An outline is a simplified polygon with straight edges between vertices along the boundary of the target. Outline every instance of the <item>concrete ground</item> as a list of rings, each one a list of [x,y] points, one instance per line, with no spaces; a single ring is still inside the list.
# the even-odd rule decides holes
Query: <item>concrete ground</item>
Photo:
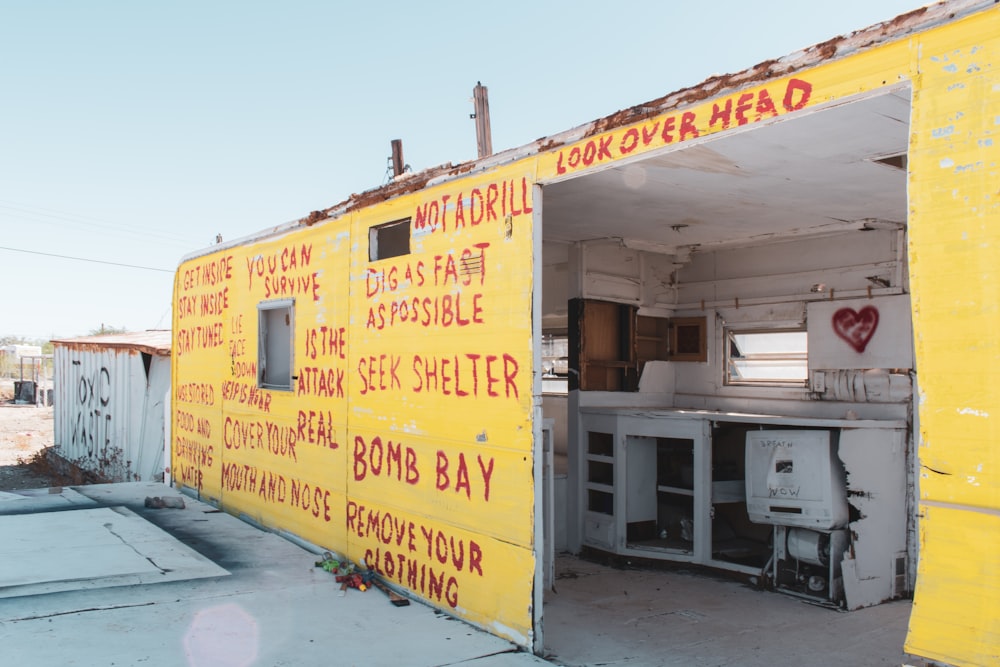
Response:
[[[184,497],[185,509],[147,509],[145,497],[181,497],[161,484],[133,483],[0,494],[0,663],[35,667],[75,665],[211,666],[304,665],[410,666],[465,665],[472,667],[520,666],[546,663],[504,641],[417,603],[397,608],[382,592],[349,590],[342,598],[333,576],[314,566],[318,556],[273,533],[262,531],[206,504]]]
[[[145,508],[146,497],[182,497],[160,484],[134,483],[0,493],[0,643],[4,664],[45,665],[365,665],[492,667],[547,664],[507,642],[417,603],[397,608],[381,592],[349,590],[343,597],[332,576],[315,567],[317,555],[277,535],[259,529],[184,495],[184,509]],[[757,591],[741,583],[684,570],[615,569],[565,555],[557,558],[556,592],[547,593],[544,613],[546,659],[559,665],[820,666],[835,664],[866,666],[905,664],[901,650],[911,605],[904,601],[844,614],[771,592]]]
[[[908,664],[902,651],[911,605],[910,601],[896,601],[849,613],[821,607],[784,594],[757,590],[734,580],[683,569],[614,569],[570,556],[557,559],[556,592],[546,594],[544,623],[547,658],[558,664],[572,666],[597,665],[703,667],[828,667],[835,664],[856,667],[897,666]]]

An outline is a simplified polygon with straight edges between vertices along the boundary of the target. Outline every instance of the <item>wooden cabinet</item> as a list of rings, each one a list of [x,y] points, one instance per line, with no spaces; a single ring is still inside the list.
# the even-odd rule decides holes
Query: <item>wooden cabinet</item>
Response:
[[[637,315],[635,329],[635,344],[637,369],[640,376],[646,363],[651,360],[668,360],[669,350],[670,321],[664,318],[651,317]]]
[[[570,330],[570,368],[578,371],[579,377],[575,378],[571,372],[570,389],[605,391],[635,391],[638,387],[638,376],[635,362],[634,335],[635,307],[624,304],[591,300],[575,299],[570,302],[570,321],[576,324]]]
[[[707,361],[706,336],[706,317],[670,319],[640,315],[636,306],[612,302],[584,299],[570,300],[570,340],[569,363],[571,371],[569,388],[590,391],[637,391],[640,377],[646,363],[654,360]]]

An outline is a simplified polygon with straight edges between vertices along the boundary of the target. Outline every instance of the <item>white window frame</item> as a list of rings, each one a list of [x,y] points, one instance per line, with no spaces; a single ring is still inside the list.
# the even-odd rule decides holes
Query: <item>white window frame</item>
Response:
[[[808,335],[806,325],[796,326],[766,327],[760,326],[726,326],[723,330],[723,363],[724,385],[729,386],[782,387],[806,387],[808,383]],[[731,352],[737,344],[735,336],[752,336],[758,334],[803,334],[806,338],[806,351],[793,350],[770,352],[761,352],[744,355],[741,360],[751,362],[760,362],[762,366],[770,363],[776,365],[784,365],[802,368],[801,378],[788,375],[777,377],[739,377],[733,371],[735,362]]]
[[[293,387],[294,355],[294,299],[282,299],[258,303],[258,387],[272,390],[291,391]],[[282,319],[285,326],[280,326]],[[280,323],[276,328],[275,322]]]

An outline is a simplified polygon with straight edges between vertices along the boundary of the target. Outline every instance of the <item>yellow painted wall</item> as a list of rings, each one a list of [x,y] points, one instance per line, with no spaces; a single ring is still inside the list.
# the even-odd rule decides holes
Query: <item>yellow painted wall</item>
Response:
[[[1000,362],[1000,254],[1000,9],[989,8],[974,15],[889,44],[715,99],[619,128],[558,149],[540,158],[539,179],[558,178],[609,162],[828,103],[833,103],[889,86],[910,84],[913,97],[909,170],[909,259],[919,390],[919,496],[920,557],[914,605],[905,651],[952,665],[1000,664],[1000,577],[996,554],[1000,551],[1000,426],[1000,373],[991,362]]]
[[[1000,545],[1000,449],[998,443],[1000,411],[1000,293],[998,265],[1000,237],[1000,11],[994,8],[921,36],[910,149],[910,248],[912,300],[920,399],[919,479],[921,551],[914,604],[906,646],[907,651],[953,665],[1000,665],[1000,569],[996,566]]]
[[[533,172],[522,165],[411,194],[320,224],[187,261],[176,274],[174,323],[174,480],[220,502],[226,510],[283,530],[376,567],[386,577],[440,607],[528,647],[532,637],[534,561],[531,308],[533,248],[531,224]],[[258,303],[294,297],[294,391],[257,389]],[[411,254],[369,262],[369,228],[410,217]]]
[[[905,649],[911,653],[959,666],[1000,662],[997,617],[998,486],[996,420],[1000,414],[1000,379],[990,363],[1000,357],[1000,302],[994,276],[1000,216],[997,131],[1000,127],[1000,80],[994,67],[1000,48],[1000,9],[991,9],[886,45],[611,130],[483,174],[475,174],[252,245],[225,249],[182,265],[175,286],[173,479],[223,503],[226,508],[373,564],[387,577],[441,607],[523,645],[531,645],[534,562],[532,425],[532,185],[651,151],[891,87],[910,84],[913,97],[909,179],[911,285],[920,400],[920,565],[914,609]],[[295,365],[302,384],[291,393],[256,390],[257,303],[268,298],[295,295]],[[412,218],[411,254],[369,263],[369,228],[406,217]]]

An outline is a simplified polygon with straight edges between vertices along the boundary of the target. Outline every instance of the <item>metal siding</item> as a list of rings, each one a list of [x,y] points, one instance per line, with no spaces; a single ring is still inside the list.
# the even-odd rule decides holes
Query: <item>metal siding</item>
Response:
[[[169,385],[169,361],[167,357],[154,357],[151,363],[151,373],[147,382],[141,351],[122,347],[101,348],[98,344],[77,345],[73,342],[61,342],[54,346],[55,379],[54,438],[58,454],[70,462],[113,482],[160,480],[163,474],[163,406],[154,406],[148,396],[159,396],[159,404]]]

